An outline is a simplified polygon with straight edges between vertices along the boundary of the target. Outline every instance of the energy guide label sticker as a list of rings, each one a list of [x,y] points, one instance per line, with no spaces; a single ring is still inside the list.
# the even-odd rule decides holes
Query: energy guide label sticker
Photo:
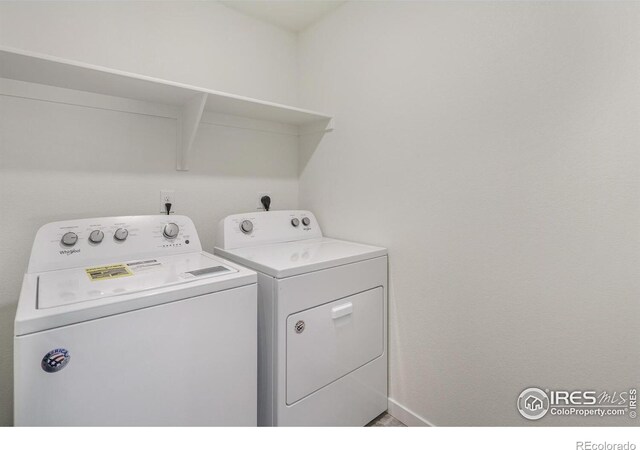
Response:
[[[124,264],[114,264],[105,266],[95,267],[84,269],[91,280],[94,281],[119,278],[133,275],[133,272]]]

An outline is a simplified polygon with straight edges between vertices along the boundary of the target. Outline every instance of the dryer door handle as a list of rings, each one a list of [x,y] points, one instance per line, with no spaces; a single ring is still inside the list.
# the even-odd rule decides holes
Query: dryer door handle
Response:
[[[332,314],[332,318],[335,319],[346,316],[352,314],[353,310],[353,305],[350,301],[341,305],[332,308],[331,312]]]

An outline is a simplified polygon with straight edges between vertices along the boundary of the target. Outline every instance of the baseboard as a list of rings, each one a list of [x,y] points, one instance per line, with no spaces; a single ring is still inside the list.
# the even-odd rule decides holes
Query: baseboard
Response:
[[[436,426],[420,416],[391,398],[388,398],[388,413],[395,417],[406,425],[410,427],[429,427]]]

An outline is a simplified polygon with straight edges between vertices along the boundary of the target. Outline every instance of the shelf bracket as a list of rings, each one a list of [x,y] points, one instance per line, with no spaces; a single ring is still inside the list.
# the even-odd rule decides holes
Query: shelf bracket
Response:
[[[208,93],[198,93],[184,104],[178,118],[177,161],[177,170],[184,171],[189,170],[189,160],[192,154],[192,147],[201,119],[207,99]]]

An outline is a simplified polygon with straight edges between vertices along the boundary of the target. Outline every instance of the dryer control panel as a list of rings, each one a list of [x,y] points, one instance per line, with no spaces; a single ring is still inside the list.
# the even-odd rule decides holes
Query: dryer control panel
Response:
[[[129,216],[82,219],[48,223],[38,230],[33,246],[28,269],[29,273],[64,269],[89,265],[111,260],[124,260],[152,256],[159,256],[202,251],[201,244],[193,222],[187,216],[173,215],[154,215],[150,216]]]
[[[216,245],[223,249],[230,249],[310,239],[321,238],[322,234],[320,227],[313,213],[303,210],[284,210],[282,211],[254,212],[228,216],[219,223]]]

